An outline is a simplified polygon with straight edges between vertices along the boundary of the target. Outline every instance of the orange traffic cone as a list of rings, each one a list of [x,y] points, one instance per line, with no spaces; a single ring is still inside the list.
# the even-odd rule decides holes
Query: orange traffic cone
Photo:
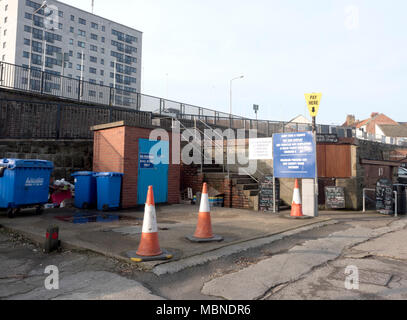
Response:
[[[208,191],[207,184],[204,182],[203,187],[202,194],[199,213],[198,218],[198,222],[194,236],[186,236],[187,239],[193,242],[207,242],[222,241],[223,237],[213,234],[212,229],[210,210]]]
[[[291,217],[303,217],[302,206],[302,205],[299,186],[298,179],[296,179],[295,182],[295,186],[293,196],[293,200],[291,213]]]
[[[129,252],[128,255],[132,261],[139,262],[145,261],[166,260],[172,258],[172,255],[165,251],[160,249],[159,241],[158,236],[158,231],[154,199],[153,188],[151,185],[148,189],[147,200],[145,206],[145,210],[142,231],[141,240],[137,252]]]

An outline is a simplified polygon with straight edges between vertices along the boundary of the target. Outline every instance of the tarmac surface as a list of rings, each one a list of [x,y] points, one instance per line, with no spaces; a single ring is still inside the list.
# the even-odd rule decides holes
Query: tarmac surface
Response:
[[[138,300],[175,299],[212,300],[235,299],[407,299],[407,260],[404,243],[407,236],[405,217],[384,216],[373,212],[366,213],[341,211],[321,212],[320,218],[300,221],[287,219],[282,216],[241,210],[217,209],[212,212],[214,232],[235,235],[230,242],[210,244],[216,246],[209,248],[204,244],[192,244],[184,239],[184,233],[194,231],[197,215],[194,206],[158,207],[159,234],[162,247],[166,247],[165,238],[177,243],[178,257],[164,264],[134,263],[121,255],[125,250],[121,249],[119,259],[111,253],[105,254],[111,248],[119,248],[118,244],[110,245],[110,241],[121,241],[127,246],[138,246],[143,212],[132,211],[120,212],[122,219],[117,221],[76,224],[70,222],[75,211],[66,209],[47,211],[43,216],[34,216],[28,211],[11,220],[0,212],[0,250],[0,299],[125,299]],[[45,230],[50,224],[59,224],[64,248],[63,253],[44,254],[41,249],[43,243]],[[46,290],[44,286],[44,268],[50,265],[58,266],[60,273],[60,289],[55,291]],[[344,285],[345,269],[349,264],[359,267],[360,290],[347,290]],[[99,237],[93,235],[99,233],[106,237],[102,242]],[[238,234],[238,230],[248,230],[248,234]],[[78,236],[77,242],[72,242],[69,237]],[[62,220],[55,219],[56,216],[64,216]]]
[[[36,216],[32,210],[25,211],[13,219],[9,219],[4,215],[0,215],[0,224],[6,229],[19,232],[39,244],[44,243],[46,230],[49,226],[54,225],[59,227],[60,239],[64,248],[90,250],[117,259],[128,261],[127,252],[137,250],[140,240],[144,211],[128,211],[103,213],[95,211],[88,211],[72,209],[51,209],[46,211],[42,215]],[[185,237],[194,233],[196,226],[199,207],[191,205],[173,205],[156,207],[159,232],[160,246],[174,255],[171,262],[203,255],[230,246],[239,246],[243,243],[276,235],[299,228],[329,221],[332,217],[321,217],[304,220],[291,220],[279,215],[226,208],[213,208],[211,213],[213,232],[224,237],[224,241],[208,243],[191,243]],[[164,261],[144,262],[142,266],[145,270],[151,270],[157,266],[168,262]],[[87,220],[96,222],[81,223]]]

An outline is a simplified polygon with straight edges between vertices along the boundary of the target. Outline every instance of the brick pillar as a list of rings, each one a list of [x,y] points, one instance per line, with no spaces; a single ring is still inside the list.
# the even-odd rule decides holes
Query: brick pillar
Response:
[[[224,183],[224,207],[226,207],[230,208],[232,203],[231,186],[231,180],[226,177],[225,176]]]

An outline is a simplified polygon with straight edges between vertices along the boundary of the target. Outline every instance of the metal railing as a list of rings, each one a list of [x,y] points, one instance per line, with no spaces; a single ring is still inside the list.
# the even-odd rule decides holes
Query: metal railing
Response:
[[[193,105],[161,98],[123,89],[126,85],[130,87],[129,83],[116,83],[116,87],[112,87],[59,75],[58,72],[42,71],[34,67],[30,68],[0,61],[0,87],[20,91],[46,95],[88,103],[97,104],[104,106],[115,106],[135,110],[150,112],[156,115],[160,116],[193,121],[197,119],[209,125],[221,128],[244,129],[256,129],[259,136],[270,136],[276,133],[301,132],[313,130],[311,124],[251,119]],[[317,124],[317,133],[324,134],[334,134],[341,138],[355,138],[389,144],[402,145],[407,145],[407,139],[369,135],[358,129],[333,125],[327,125]]]
[[[364,188],[363,191],[363,211],[365,214],[366,210],[366,200],[367,196],[366,195],[366,191],[371,191],[376,192],[376,189],[366,188]],[[393,191],[394,197],[395,213],[395,217],[398,217],[398,193],[397,191]]]

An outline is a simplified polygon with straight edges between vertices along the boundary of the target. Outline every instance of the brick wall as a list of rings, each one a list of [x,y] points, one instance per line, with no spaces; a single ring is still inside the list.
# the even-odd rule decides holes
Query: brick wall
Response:
[[[181,164],[181,176],[180,187],[182,191],[188,188],[192,188],[193,192],[193,194],[195,194],[202,191],[203,181],[204,183],[204,178],[203,174],[199,173],[200,169],[200,167],[195,165],[189,165]]]
[[[71,182],[74,180],[71,176],[72,172],[83,171],[87,171],[92,170],[93,144],[93,140],[22,140],[0,139],[0,158],[36,159],[52,161],[54,164],[54,169],[51,176],[56,179],[64,179]]]
[[[120,126],[116,127],[95,131],[94,140],[94,171],[114,171],[124,173],[122,193],[122,208],[129,208],[137,206],[138,178],[138,155],[139,151],[138,146],[138,139],[148,139],[152,129],[143,128],[128,126]],[[180,165],[176,165],[172,164],[172,155],[170,151],[170,161],[168,176],[168,204],[175,204],[180,202]],[[172,146],[172,138],[170,135],[170,150]]]

